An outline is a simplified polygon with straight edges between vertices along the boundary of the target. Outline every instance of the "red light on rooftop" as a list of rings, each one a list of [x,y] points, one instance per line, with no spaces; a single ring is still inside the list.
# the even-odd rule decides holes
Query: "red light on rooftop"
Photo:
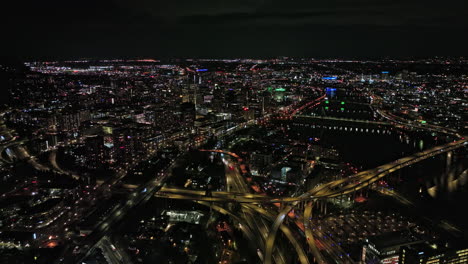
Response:
[[[366,198],[362,196],[359,196],[355,198],[355,201],[359,203],[365,202],[366,200]]]
[[[46,245],[46,247],[51,248],[53,248],[57,246],[59,244],[57,242],[53,241],[52,242],[48,242]]]

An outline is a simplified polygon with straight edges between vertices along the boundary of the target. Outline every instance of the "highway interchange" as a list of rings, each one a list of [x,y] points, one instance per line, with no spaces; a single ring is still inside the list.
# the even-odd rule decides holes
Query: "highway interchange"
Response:
[[[155,196],[173,199],[183,199],[196,201],[225,203],[227,202],[242,203],[242,207],[251,207],[261,208],[261,205],[271,207],[265,204],[277,203],[281,203],[284,207],[276,217],[272,225],[266,238],[265,250],[262,256],[263,263],[278,263],[274,256],[275,242],[277,234],[280,229],[287,235],[288,231],[284,231],[285,227],[284,222],[295,207],[302,202],[305,203],[302,220],[308,246],[318,263],[325,263],[323,258],[315,243],[308,219],[311,219],[312,207],[315,201],[322,199],[332,198],[351,194],[369,186],[389,174],[423,160],[460,148],[466,147],[468,143],[466,139],[455,131],[445,128],[432,125],[422,125],[418,123],[412,123],[393,116],[380,109],[376,111],[395,125],[401,125],[417,129],[434,131],[451,135],[459,138],[459,139],[449,143],[431,148],[377,167],[369,170],[363,171],[349,177],[323,184],[312,189],[297,197],[267,197],[260,195],[252,194],[247,190],[240,188],[228,189],[227,192],[213,192],[208,197],[204,191],[190,191],[182,189],[169,189],[163,188]],[[236,185],[244,179],[236,176],[235,180],[231,179],[233,174],[241,176],[241,173],[234,173],[227,171],[228,186],[234,181]],[[302,254],[303,251],[295,247],[300,263],[308,263],[307,257]],[[374,104],[378,104],[381,100],[373,94]],[[239,158],[236,154],[226,151],[225,154],[233,156],[235,158]],[[288,239],[292,244],[296,245],[294,239]],[[313,105],[318,102],[315,100],[307,105]],[[300,111],[294,111],[292,117]],[[212,150],[216,152],[224,152],[219,150]],[[256,228],[252,224],[251,228]],[[338,256],[342,258],[347,256]]]
[[[276,246],[278,230],[281,230],[293,247],[301,264],[310,263],[306,252],[297,236],[285,220],[289,218],[304,232],[309,249],[318,263],[325,263],[324,259],[315,242],[310,222],[313,205],[319,200],[348,195],[367,187],[389,174],[423,160],[467,146],[468,141],[456,131],[449,129],[428,124],[424,125],[404,120],[377,108],[381,100],[373,94],[375,111],[395,125],[447,134],[459,138],[452,142],[431,148],[377,167],[369,170],[363,171],[349,177],[319,185],[296,197],[271,197],[260,194],[251,193],[250,189],[243,176],[245,169],[240,167],[241,159],[234,153],[217,149],[203,151],[211,151],[225,154],[227,191],[212,192],[209,196],[205,191],[197,191],[184,189],[163,187],[165,180],[168,176],[171,166],[158,173],[153,180],[133,191],[128,201],[121,207],[116,209],[101,223],[87,240],[91,247],[99,244],[111,226],[124,216],[131,208],[152,196],[174,199],[181,199],[190,200],[209,207],[220,213],[228,215],[238,222],[241,230],[257,249],[260,260],[264,263],[286,263],[288,258],[283,246]],[[39,170],[50,170],[50,168],[38,163],[35,158],[30,156],[24,146],[25,140],[18,140],[13,131],[7,128],[2,121],[1,128],[3,140],[0,144],[1,151],[11,149],[18,159],[26,160],[35,168]],[[63,174],[72,174],[61,169],[55,160],[56,152],[52,152],[50,158],[53,169]],[[305,108],[317,105],[325,97],[323,96],[312,101],[291,114],[291,118]],[[63,262],[72,263],[82,260],[91,251],[85,251],[76,256]],[[233,213],[229,208],[229,203],[240,203],[241,207],[240,213]],[[294,215],[294,208],[303,203],[303,215]],[[102,185],[113,185],[127,173],[123,170],[120,176],[108,183]],[[257,123],[250,122],[246,124],[241,124],[240,128]],[[278,214],[278,208],[273,204],[281,204]],[[2,154],[3,162],[11,162],[5,159]],[[343,121],[339,117],[334,119]]]

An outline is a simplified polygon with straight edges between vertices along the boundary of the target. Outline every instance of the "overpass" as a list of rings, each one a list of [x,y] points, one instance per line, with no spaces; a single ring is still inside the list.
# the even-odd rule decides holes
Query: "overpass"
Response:
[[[12,154],[7,154],[7,157],[4,156],[5,150],[12,147],[20,145],[26,142],[27,140],[24,139],[16,141],[15,138],[12,138],[12,139],[6,142],[4,142],[1,144],[0,145],[0,158],[4,161],[8,163],[10,163],[13,161],[8,159],[8,158],[12,159],[16,158],[16,155],[14,151],[12,151]],[[13,157],[9,156],[12,155],[13,155]]]
[[[334,181],[321,185],[306,192],[300,196],[294,197],[272,197],[255,194],[247,194],[243,192],[235,192],[223,191],[213,192],[208,197],[206,191],[191,190],[176,188],[163,187],[155,196],[173,199],[187,199],[210,202],[221,202],[258,203],[288,203],[305,201],[313,199],[328,198],[332,198],[341,195],[350,193],[359,190],[368,186],[385,176],[396,171],[421,161],[468,145],[468,140],[458,140],[423,151],[414,154],[377,167],[372,169],[363,171],[349,177]]]
[[[276,118],[280,120],[290,120],[293,118],[304,118],[320,120],[328,120],[350,122],[354,122],[364,124],[391,125],[404,128],[411,127],[416,129],[427,130],[451,135],[460,138],[458,140],[442,145],[431,148],[377,167],[369,170],[363,171],[349,177],[323,184],[305,192],[301,195],[296,197],[270,197],[254,194],[238,192],[213,192],[208,197],[204,191],[191,191],[175,189],[162,189],[155,195],[162,197],[173,199],[184,199],[215,203],[216,202],[220,203],[233,202],[244,204],[244,206],[254,206],[257,204],[280,203],[286,205],[275,218],[265,243],[265,255],[264,262],[269,264],[273,262],[273,250],[278,230],[284,225],[284,221],[293,209],[298,205],[304,203],[304,213],[302,219],[309,248],[319,263],[325,263],[323,258],[315,243],[309,222],[312,212],[313,202],[325,199],[337,197],[350,194],[370,186],[377,181],[389,174],[416,163],[456,149],[466,147],[468,143],[466,139],[457,132],[452,129],[431,125],[425,125],[408,121],[387,113],[377,108],[376,112],[391,122],[369,121],[331,117],[311,116],[295,115],[299,112],[307,107],[311,107],[321,104],[319,98],[292,112],[291,116],[285,116]],[[227,154],[240,159],[239,157],[232,153],[219,150],[214,151]]]
[[[290,204],[284,207],[276,218],[267,238],[265,246],[265,256],[264,263],[272,263],[272,257],[274,243],[277,235],[277,231],[281,228],[286,217],[291,211],[295,207],[300,203],[305,202],[303,221],[308,244],[317,260],[323,259],[316,248],[310,227],[307,221],[310,217],[312,206],[311,201],[337,197],[353,193],[369,186],[385,176],[396,171],[421,161],[468,145],[468,140],[463,139],[431,148],[377,167],[369,170],[363,171],[352,176],[327,183],[311,189],[299,196],[295,197],[271,197],[255,194],[228,191],[212,192],[210,197],[205,191],[199,191],[164,187],[154,195],[161,197],[172,199],[181,199],[205,202],[230,203],[235,203],[250,204],[250,206],[257,204],[270,204],[275,203]],[[234,153],[217,150],[215,152],[230,154],[232,157],[240,157]]]
[[[263,259],[264,263],[272,263],[274,259],[278,264],[285,261],[282,253],[275,254],[274,247],[278,229],[282,231],[293,246],[301,263],[308,263],[308,259],[303,249],[288,227],[284,222],[288,215],[297,205],[304,204],[304,213],[302,217],[307,243],[313,254],[320,263],[324,261],[315,243],[308,219],[311,218],[313,202],[329,198],[350,194],[367,187],[371,185],[383,177],[398,170],[434,156],[467,146],[467,140],[463,139],[429,149],[397,160],[366,171],[361,172],[346,178],[323,184],[307,191],[300,196],[292,197],[270,197],[263,195],[249,193],[239,180],[238,175],[231,175],[229,181],[237,183],[234,188],[228,187],[228,191],[213,192],[209,197],[205,191],[197,191],[174,188],[160,187],[166,177],[162,176],[156,178],[156,182],[149,183],[139,188],[132,194],[132,198],[124,205],[110,215],[108,219],[102,222],[89,240],[91,244],[95,243],[106,233],[110,226],[121,218],[130,208],[144,200],[148,199],[149,195],[141,192],[143,187],[147,186],[150,191],[155,191],[155,196],[173,199],[180,199],[193,200],[203,205],[209,206],[215,210],[232,217],[242,225],[241,229],[251,241],[265,252]],[[319,120],[327,120],[362,123],[370,123],[380,125],[390,125],[395,123],[407,126],[409,124],[387,118],[391,123],[340,118],[296,115],[300,110],[293,113],[294,118],[307,118]],[[214,203],[240,203],[243,210],[250,216],[240,217],[219,205]],[[430,130],[448,134],[454,132],[444,128],[413,124],[414,128]],[[276,215],[260,206],[267,206],[281,202],[280,213]],[[219,150],[200,150],[225,154],[237,159],[240,165],[243,159],[233,152]],[[306,106],[311,107],[318,105],[322,99],[318,98]],[[266,231],[266,235],[253,235],[254,230]],[[272,228],[265,228],[266,224],[263,219],[273,223]],[[256,213],[264,218],[259,221],[253,217]],[[78,255],[77,259],[82,259],[85,255]],[[57,164],[53,164],[56,169],[60,169]],[[245,127],[240,125],[235,129]],[[383,111],[381,115],[387,114]],[[244,174],[245,168],[241,170]]]
[[[248,193],[228,191],[214,192],[209,196],[203,191],[191,191],[174,188],[162,188],[155,196],[173,199],[181,199],[194,200],[199,202],[234,203],[240,203],[246,206],[251,206],[260,207],[255,204],[265,204],[280,203],[285,205],[275,219],[267,237],[265,244],[265,254],[264,263],[273,263],[273,250],[278,230],[283,226],[287,215],[299,204],[304,204],[304,213],[302,217],[303,224],[308,246],[318,262],[323,264],[323,258],[317,247],[311,230],[309,221],[312,211],[313,202],[350,194],[370,186],[377,181],[387,175],[423,160],[460,148],[466,147],[468,143],[466,139],[456,132],[451,129],[430,125],[424,125],[400,119],[388,114],[384,111],[379,109],[374,110],[391,122],[358,120],[332,117],[295,115],[307,107],[317,106],[323,98],[317,98],[317,99],[296,110],[289,116],[278,117],[279,120],[290,120],[294,118],[303,118],[307,119],[351,122],[363,124],[388,125],[404,128],[411,127],[417,129],[428,130],[455,136],[460,139],[443,145],[431,148],[377,167],[373,169],[360,172],[347,178],[334,181],[315,187],[296,197],[269,197],[261,195]],[[240,163],[242,160],[239,156],[231,152],[219,150],[203,150],[227,154],[238,159]]]

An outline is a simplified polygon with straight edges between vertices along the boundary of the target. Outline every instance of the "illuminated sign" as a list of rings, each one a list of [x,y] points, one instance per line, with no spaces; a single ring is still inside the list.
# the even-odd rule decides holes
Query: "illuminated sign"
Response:
[[[386,264],[398,264],[399,262],[399,256],[392,256],[394,257],[387,258],[382,260],[381,263]]]
[[[113,131],[112,127],[103,126],[102,129],[105,134],[112,134],[113,132]]]
[[[324,80],[337,80],[337,77],[333,76],[327,76],[322,78]]]
[[[207,69],[198,69],[195,71],[200,72],[205,72],[209,70]]]
[[[211,103],[214,97],[213,95],[207,95],[202,98],[204,98],[204,102],[207,103]]]
[[[114,145],[113,138],[109,136],[105,136],[107,137],[104,137],[104,146],[106,146],[108,148],[112,148]]]

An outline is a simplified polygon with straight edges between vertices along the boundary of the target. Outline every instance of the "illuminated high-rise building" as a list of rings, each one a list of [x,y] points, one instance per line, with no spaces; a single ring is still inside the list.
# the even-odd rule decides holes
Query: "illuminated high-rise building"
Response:
[[[420,264],[455,264],[468,263],[468,248],[454,249],[441,248],[434,244],[423,243],[412,246],[406,246],[401,248],[400,253],[399,260],[400,258],[399,264],[411,264],[415,263]]]

